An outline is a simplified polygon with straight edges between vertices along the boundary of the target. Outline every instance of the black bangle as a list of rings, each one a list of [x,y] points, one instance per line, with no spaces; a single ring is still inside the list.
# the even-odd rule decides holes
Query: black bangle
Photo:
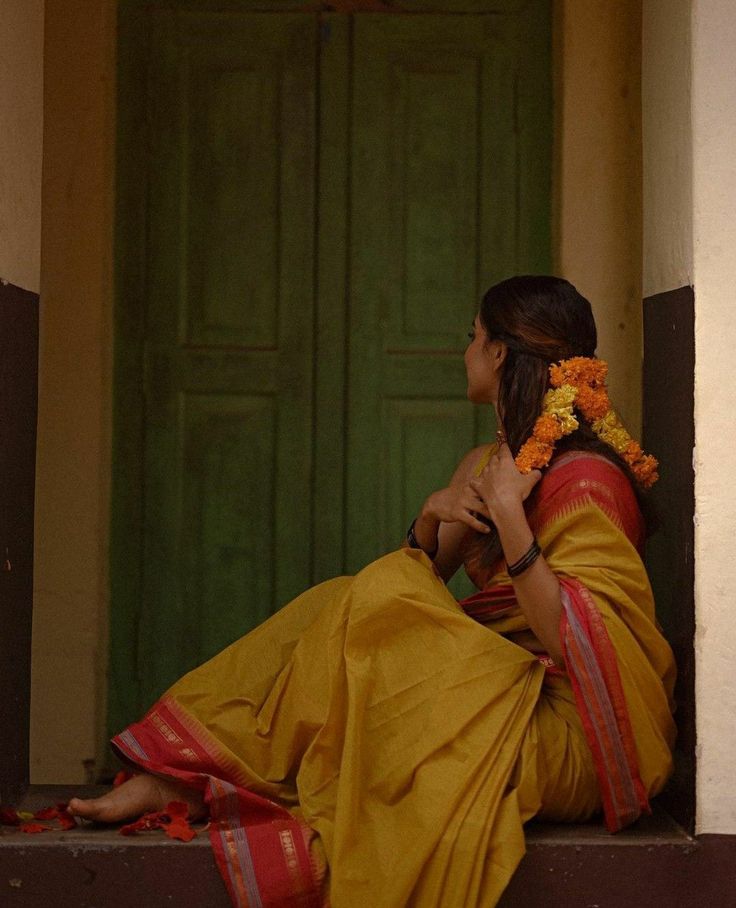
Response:
[[[507,570],[509,577],[514,578],[518,576],[524,572],[534,563],[541,553],[541,550],[535,537],[530,547],[524,555],[514,563],[507,566]]]
[[[431,560],[434,560],[438,552],[439,546],[439,542],[430,553],[424,550],[415,535],[414,530],[417,518],[415,518],[412,522],[407,532],[406,537],[407,544],[410,548],[417,549],[424,551]]]

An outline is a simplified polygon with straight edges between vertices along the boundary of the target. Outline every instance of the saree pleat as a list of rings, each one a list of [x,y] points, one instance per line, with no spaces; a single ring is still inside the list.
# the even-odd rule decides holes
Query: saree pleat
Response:
[[[493,908],[524,853],[523,823],[532,817],[583,820],[601,808],[600,771],[589,745],[570,679],[563,671],[545,668],[544,656],[515,643],[514,636],[528,629],[503,571],[485,579],[485,594],[467,611],[455,601],[423,552],[402,549],[374,562],[352,578],[336,578],[307,591],[250,634],[177,682],[141,721],[113,739],[120,753],[138,766],[203,787],[213,815],[210,838],[235,906],[332,904],[336,908],[369,905],[375,908]],[[645,794],[657,793],[671,771],[671,656],[657,629],[642,563],[620,523],[558,476],[553,491],[563,505],[547,510],[535,530],[551,569],[584,585],[600,616],[619,667],[623,709],[628,710],[630,749]],[[591,466],[575,462],[573,479]]]

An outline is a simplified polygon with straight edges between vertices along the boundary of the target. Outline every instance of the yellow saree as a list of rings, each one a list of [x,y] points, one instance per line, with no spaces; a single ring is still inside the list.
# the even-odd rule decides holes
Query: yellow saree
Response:
[[[673,669],[671,653],[656,626],[650,590],[636,547],[640,524],[632,492],[618,470],[598,457],[571,457],[546,473],[530,518],[548,563],[583,606],[564,621],[570,663],[592,659],[589,702],[585,669],[572,679],[514,641],[527,627],[504,573],[482,578],[484,591],[463,605],[456,603],[424,553],[403,548],[374,562],[352,578],[338,578],[308,590],[258,628],[176,683],[142,720],[113,739],[119,753],[142,768],[183,779],[204,789],[212,817],[210,832],[218,863],[235,906],[312,905],[437,908],[493,908],[524,852],[523,823],[534,815],[565,820],[585,819],[601,808],[630,822],[668,779],[674,733],[670,709]],[[617,810],[626,795],[624,783],[632,776],[638,806]],[[568,627],[587,620],[585,609],[596,611],[577,637]],[[615,778],[608,792],[601,776],[610,770]],[[469,558],[470,575],[484,572]],[[614,660],[598,672],[597,661]]]

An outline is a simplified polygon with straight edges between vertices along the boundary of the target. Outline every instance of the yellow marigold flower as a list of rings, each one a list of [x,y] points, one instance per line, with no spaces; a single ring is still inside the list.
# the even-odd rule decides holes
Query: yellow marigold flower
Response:
[[[569,385],[564,385],[557,389],[551,389],[546,392],[544,400],[543,412],[552,416],[559,422],[562,436],[569,434],[579,427],[579,423],[573,412],[573,404],[577,393],[576,389]]]
[[[561,427],[563,436],[568,435],[575,431],[579,426],[579,420],[571,413],[565,413],[557,415]]]
[[[621,455],[632,440],[629,434],[622,424],[617,414],[613,409],[609,409],[605,416],[596,420],[591,424],[593,429],[600,438],[612,447]]]
[[[626,448],[631,438],[628,433],[623,427],[618,429],[611,429],[601,436],[605,441],[619,453],[622,453]]]
[[[545,412],[556,413],[559,411],[567,410],[571,411],[577,393],[577,389],[568,384],[564,384],[558,388],[548,390],[545,395],[543,404]]]
[[[597,420],[592,424],[592,428],[598,433],[600,434],[608,429],[623,429],[623,426],[618,415],[614,409],[609,409],[609,411],[601,418]]]

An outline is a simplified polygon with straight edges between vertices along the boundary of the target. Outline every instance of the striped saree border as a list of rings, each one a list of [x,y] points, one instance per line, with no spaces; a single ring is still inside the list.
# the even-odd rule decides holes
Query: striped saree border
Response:
[[[588,589],[578,581],[561,577],[560,582],[563,608],[560,625],[560,637],[567,670],[587,740],[594,759],[607,829],[613,833],[634,822],[644,813],[651,813],[646,791],[640,777],[634,737],[614,649],[602,618]]]
[[[186,721],[181,705],[165,697],[156,703],[141,721],[130,726],[113,738],[112,744],[123,758],[145,771],[182,781],[203,791],[210,815],[209,834],[218,867],[235,908],[319,908],[325,904],[321,892],[326,873],[326,865],[312,844],[317,834],[279,804],[246,789],[228,777],[227,768],[217,761],[215,747],[204,736],[195,734],[196,721]]]
[[[651,812],[646,792],[640,777],[635,744],[615,651],[602,618],[588,589],[579,581],[559,577],[562,605],[560,633],[566,669],[560,669],[547,654],[537,653],[537,657],[550,675],[568,675],[586,737],[595,765],[607,829],[613,833],[636,821],[642,814]],[[458,602],[469,618],[492,628],[494,620],[517,605],[512,585],[500,584]]]

